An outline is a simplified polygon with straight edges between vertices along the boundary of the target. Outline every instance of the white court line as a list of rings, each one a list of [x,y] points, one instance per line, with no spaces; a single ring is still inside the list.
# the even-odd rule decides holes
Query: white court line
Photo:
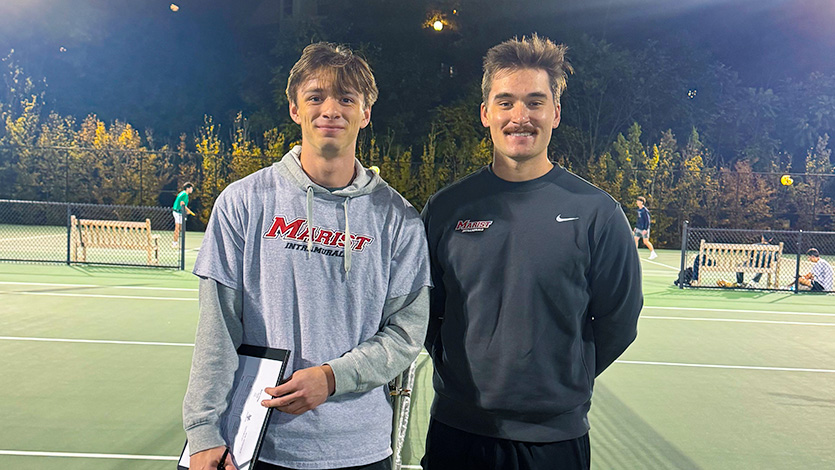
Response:
[[[15,285],[30,286],[53,287],[87,288],[104,288],[123,289],[146,290],[158,290],[179,291],[196,292],[199,290],[195,288],[182,288],[160,287],[136,286],[118,286],[87,284],[70,284],[48,283],[0,281],[0,285]]]
[[[8,238],[0,239],[0,242],[13,241],[17,241],[30,240],[38,238],[42,238],[61,237],[62,239],[66,239],[66,234],[51,234],[47,235],[33,236],[13,238]]]
[[[667,265],[659,262],[653,261],[646,259],[642,259],[642,261],[660,266],[676,271],[680,271],[680,268]]]
[[[62,297],[73,297],[94,298],[117,299],[142,300],[159,300],[182,301],[197,301],[197,298],[158,297],[134,296],[103,295],[89,294],[59,293],[30,292],[25,291],[14,291],[10,292],[0,292],[0,295],[4,294],[21,295],[49,296]]]
[[[825,313],[800,312],[784,311],[753,310],[735,309],[700,308],[690,307],[673,307],[651,306],[643,306],[644,309],[666,310],[695,311],[718,312],[741,313],[772,314],[779,315],[793,315],[816,316],[835,316],[835,314]]]
[[[76,343],[99,344],[137,345],[166,346],[178,346],[193,347],[194,343],[180,343],[158,342],[125,341],[109,340],[68,339],[64,338],[44,338],[26,337],[4,336],[0,336],[0,340],[23,341],[54,342]]]
[[[673,366],[685,367],[706,368],[734,369],[753,370],[784,371],[810,372],[835,373],[835,370],[825,369],[788,368],[774,367],[747,366],[727,365],[684,363],[660,362],[645,361],[616,360],[615,363],[642,365],[650,365]],[[418,355],[425,356],[429,356],[428,352],[423,351]]]
[[[45,457],[58,457],[81,458],[108,459],[142,460],[165,461],[177,461],[180,457],[170,456],[136,455],[122,454],[77,453],[63,452],[44,452],[26,451],[0,450],[0,455],[22,456]]]
[[[835,373],[835,370],[823,369],[791,368],[751,366],[705,364],[660,362],[641,361],[617,360],[616,363],[647,365],[655,365],[710,368],[758,370],[783,371],[814,372]],[[29,341],[62,342],[93,343],[116,344],[145,345],[180,346],[184,346],[193,347],[193,344],[187,343],[136,342],[122,341],[82,340],[60,339],[13,337],[0,337],[0,340],[18,340]],[[429,356],[428,352],[422,350],[418,356]]]
[[[680,363],[641,361],[617,360],[616,363],[626,364],[647,365],[675,366],[682,367],[708,368],[731,369],[757,370],[778,371],[802,372],[835,373],[835,370],[827,369],[788,368],[782,367],[739,366],[733,365],[704,364]]]
[[[835,323],[823,323],[801,322],[776,321],[758,320],[731,319],[713,318],[681,317],[646,316],[641,316],[641,319],[679,320],[702,321],[725,322],[750,323],[771,324],[796,325],[815,326],[826,326],[835,327]]]

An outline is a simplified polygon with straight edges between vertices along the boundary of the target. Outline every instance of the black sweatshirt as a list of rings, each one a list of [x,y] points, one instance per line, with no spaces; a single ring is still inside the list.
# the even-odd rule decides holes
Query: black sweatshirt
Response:
[[[433,358],[435,396],[431,416],[445,424],[475,434],[527,442],[551,442],[576,438],[586,433],[594,378],[610,365],[636,337],[638,316],[643,302],[640,265],[629,224],[619,204],[603,191],[557,165],[547,174],[534,180],[514,183],[502,180],[486,167],[435,194],[424,208],[423,217],[429,240],[434,288],[431,293],[431,318],[425,346]]]

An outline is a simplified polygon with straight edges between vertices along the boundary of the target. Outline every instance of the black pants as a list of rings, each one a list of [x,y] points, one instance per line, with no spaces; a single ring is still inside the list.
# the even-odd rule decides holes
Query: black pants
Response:
[[[425,455],[420,463],[425,470],[590,470],[590,447],[588,434],[572,440],[546,443],[532,443],[487,437],[473,434],[450,427],[432,419],[429,425]]]
[[[744,273],[742,272],[737,272],[736,274],[737,280],[737,284],[741,284],[740,285],[744,283]],[[752,280],[754,283],[758,283],[762,277],[763,273],[757,273],[753,276]]]
[[[390,457],[381,461],[367,465],[361,466],[342,468],[338,470],[392,470],[392,464],[391,457]],[[293,470],[288,468],[274,465],[259,461],[253,470]]]

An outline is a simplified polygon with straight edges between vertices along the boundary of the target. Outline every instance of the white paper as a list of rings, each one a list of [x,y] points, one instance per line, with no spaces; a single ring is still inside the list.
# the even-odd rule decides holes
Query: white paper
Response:
[[[284,361],[244,355],[239,355],[239,366],[236,372],[232,395],[227,412],[224,415],[221,425],[221,434],[230,447],[230,453],[238,470],[248,470],[252,463],[261,431],[267,419],[268,408],[261,405],[261,401],[273,398],[263,390],[268,387],[275,387],[283,369]],[[188,469],[190,462],[188,445],[187,443],[178,465]]]

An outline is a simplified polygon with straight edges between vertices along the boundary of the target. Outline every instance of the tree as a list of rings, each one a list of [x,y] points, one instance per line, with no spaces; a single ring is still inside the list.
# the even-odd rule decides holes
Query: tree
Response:
[[[761,174],[754,174],[750,163],[744,159],[735,163],[733,169],[727,168],[721,168],[719,175],[719,208],[718,221],[719,225],[731,228],[770,229],[773,222],[772,210],[769,204],[775,193],[774,187],[769,178]]]
[[[223,189],[229,184],[227,164],[223,154],[221,153],[222,145],[218,135],[220,131],[211,116],[205,115],[203,124],[198,130],[198,134],[195,138],[196,150],[202,161],[202,176],[200,184],[202,208],[198,218],[204,223],[208,222],[215,200]]]
[[[709,152],[703,144],[697,131],[693,129],[689,137],[687,144],[681,153],[682,160],[678,169],[679,177],[675,185],[673,200],[679,211],[679,220],[690,220],[696,226],[714,226],[717,219],[717,204],[718,186],[711,168],[706,167],[705,160],[709,158]]]
[[[681,157],[676,148],[677,144],[672,131],[668,130],[661,135],[660,143],[652,145],[651,154],[647,164],[649,175],[648,187],[646,192],[648,204],[652,207],[652,231],[660,246],[668,245],[670,241],[678,238],[680,222],[676,217],[669,204],[675,191],[674,183],[675,179],[675,166]]]
[[[636,86],[638,70],[633,55],[630,51],[619,49],[607,42],[596,40],[586,36],[572,45],[572,62],[574,73],[562,98],[562,116],[563,124],[582,131],[584,138],[575,142],[581,146],[578,153],[565,153],[578,167],[602,154],[621,132],[634,122],[640,101],[639,93],[640,87]]]
[[[229,178],[230,182],[240,179],[260,169],[264,166],[261,149],[250,139],[247,120],[240,111],[234,120],[232,129],[231,158]]]
[[[69,116],[61,116],[53,111],[42,125],[36,144],[39,149],[37,157],[33,156],[26,171],[38,185],[39,191],[37,195],[27,196],[37,200],[60,201],[68,201],[70,197],[70,189],[73,183],[71,169],[71,162],[78,160],[77,136],[75,119]]]
[[[826,178],[820,175],[833,175],[833,165],[831,161],[831,151],[828,147],[829,136],[825,134],[818,138],[815,147],[807,153],[805,169],[807,175],[803,181],[798,181],[791,193],[797,215],[797,228],[805,230],[813,230],[817,225],[818,214],[824,213],[830,215],[835,214],[835,208],[831,198],[824,196],[824,187],[826,183]]]

